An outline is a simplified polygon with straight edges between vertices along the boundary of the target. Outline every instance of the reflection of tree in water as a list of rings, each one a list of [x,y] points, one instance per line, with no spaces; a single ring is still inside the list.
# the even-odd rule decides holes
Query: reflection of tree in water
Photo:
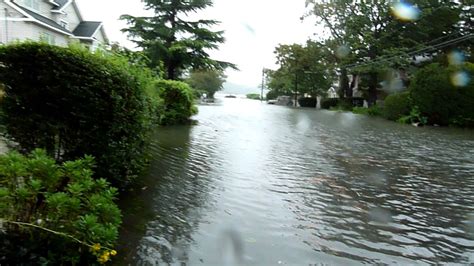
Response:
[[[156,264],[160,262],[169,263],[178,261],[187,262],[187,251],[192,241],[191,235],[197,228],[201,219],[203,211],[209,201],[210,179],[206,174],[209,170],[208,157],[212,155],[212,148],[204,143],[200,144],[195,141],[191,144],[190,135],[191,127],[171,127],[160,129],[155,137],[156,141],[152,147],[151,167],[140,188],[125,197],[121,204],[124,215],[124,222],[120,241],[124,255],[122,262],[134,264],[149,265]]]
[[[310,229],[313,235],[318,238],[317,243],[309,243],[313,248],[332,254],[370,263],[404,258],[428,263],[443,262],[469,262],[468,254],[474,250],[473,234],[466,234],[465,227],[466,216],[473,211],[474,197],[472,193],[474,185],[473,169],[461,166],[469,165],[468,156],[463,156],[460,151],[468,152],[463,141],[451,141],[442,142],[436,139],[424,139],[417,135],[407,135],[397,138],[378,132],[369,132],[357,138],[345,132],[332,133],[320,131],[317,139],[323,148],[320,154],[331,167],[327,167],[324,174],[319,173],[309,180],[307,187],[301,195],[302,204],[293,208],[305,230]]]

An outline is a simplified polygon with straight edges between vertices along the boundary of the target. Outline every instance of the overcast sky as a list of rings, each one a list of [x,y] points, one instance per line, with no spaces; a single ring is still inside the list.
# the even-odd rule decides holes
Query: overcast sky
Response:
[[[238,64],[240,71],[227,71],[228,81],[247,87],[257,87],[261,81],[261,71],[263,67],[270,68],[275,68],[274,48],[279,44],[303,43],[318,32],[312,20],[301,22],[300,18],[305,12],[305,0],[214,0],[214,6],[200,13],[202,18],[218,20],[222,22],[215,30],[225,30],[226,43],[221,45],[219,50],[211,52],[213,58]],[[127,25],[118,19],[122,14],[139,15],[146,15],[141,0],[76,0],[85,20],[96,20],[104,22],[106,32],[110,40],[121,44],[126,47],[133,48],[133,44],[127,41],[127,36],[119,31]]]

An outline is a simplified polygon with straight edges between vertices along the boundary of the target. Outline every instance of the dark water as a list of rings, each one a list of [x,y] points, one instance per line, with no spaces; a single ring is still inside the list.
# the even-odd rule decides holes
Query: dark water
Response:
[[[257,101],[224,98],[222,103],[216,106],[200,106],[197,125],[161,129],[156,133],[150,174],[144,179],[144,187],[131,194],[122,204],[125,219],[118,264],[145,265],[241,265],[386,264],[419,264],[446,263],[465,264],[474,263],[474,131],[439,128],[417,128],[355,114],[265,105]]]

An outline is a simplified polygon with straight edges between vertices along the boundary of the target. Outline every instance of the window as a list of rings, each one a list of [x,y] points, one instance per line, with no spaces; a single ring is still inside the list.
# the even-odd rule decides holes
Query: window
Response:
[[[61,20],[59,24],[60,24],[60,26],[66,29],[68,29],[68,22],[64,20]]]
[[[40,37],[40,41],[43,42],[53,45],[55,45],[55,36],[54,36],[49,33],[44,32],[42,33],[41,33]]]
[[[40,11],[39,10],[39,0],[24,0],[24,2],[25,6],[34,10]]]

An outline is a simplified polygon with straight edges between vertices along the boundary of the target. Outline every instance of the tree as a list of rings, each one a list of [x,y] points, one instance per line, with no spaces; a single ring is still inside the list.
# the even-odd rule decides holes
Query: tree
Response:
[[[331,78],[332,74],[328,65],[327,56],[327,52],[321,44],[312,41],[308,41],[305,45],[296,44],[288,45],[279,45],[274,52],[276,56],[277,62],[280,66],[278,70],[268,72],[268,87],[273,91],[271,95],[278,95],[289,94],[297,92],[301,94],[307,93],[314,97],[323,94],[328,90],[331,84]]]
[[[414,17],[412,21],[404,21],[394,16],[395,7],[389,2],[338,1],[320,1],[311,0],[307,2],[311,8],[310,14],[315,16],[318,20],[318,24],[323,25],[329,30],[332,42],[339,46],[346,46],[351,52],[350,57],[338,61],[341,75],[346,75],[345,70],[364,74],[367,80],[368,88],[368,99],[369,105],[374,105],[376,98],[380,72],[392,68],[402,68],[410,64],[412,60],[410,51],[428,47],[434,43],[426,43],[434,39],[442,41],[455,33],[456,27],[460,20],[460,12],[464,7],[451,1],[440,1],[418,0],[412,7],[415,13],[419,10],[419,17]],[[341,78],[342,86],[347,86],[347,81]],[[439,50],[425,50],[432,54]]]
[[[192,71],[189,77],[186,81],[191,87],[199,92],[206,93],[208,98],[214,98],[215,93],[223,88],[223,84],[225,81],[226,77],[222,71],[216,70],[196,70]]]
[[[202,19],[193,21],[187,20],[189,14],[198,12],[213,5],[211,0],[144,0],[146,10],[153,10],[155,16],[149,17],[135,17],[128,15],[122,15],[121,19],[126,20],[130,28],[121,30],[128,33],[137,46],[142,48],[150,60],[150,67],[153,69],[160,66],[161,61],[164,65],[166,78],[174,80],[179,78],[184,71],[191,69],[214,69],[223,70],[228,67],[236,68],[236,66],[230,63],[211,59],[207,50],[217,49],[219,44],[224,43],[223,31],[213,31],[208,28],[217,25],[219,21]]]

